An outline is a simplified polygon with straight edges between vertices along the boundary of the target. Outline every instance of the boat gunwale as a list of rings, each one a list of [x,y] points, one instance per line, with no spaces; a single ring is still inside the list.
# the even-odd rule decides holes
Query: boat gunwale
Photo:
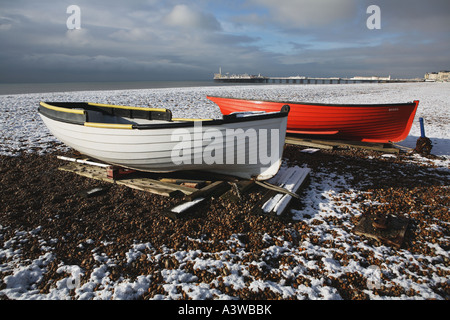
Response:
[[[88,110],[80,109],[75,109],[83,112],[73,113],[75,107],[63,107],[51,105],[53,102],[41,102],[37,112],[42,115],[55,121],[83,126],[107,129],[129,129],[140,130],[163,129],[180,128],[193,127],[200,122],[202,126],[213,126],[236,123],[257,121],[271,119],[287,117],[290,109],[288,106],[283,106],[279,112],[256,113],[250,116],[243,117],[239,117],[234,114],[225,116],[221,119],[184,119],[180,121],[175,118],[170,120],[161,120],[166,122],[164,123],[146,124],[127,124],[107,122],[103,123],[99,123],[100,125],[96,127],[96,123],[87,121]],[[47,110],[49,109],[53,112],[43,112],[41,106]],[[84,118],[76,120],[73,116],[81,116]],[[137,107],[129,107],[133,110],[140,109]],[[75,102],[72,104],[84,104],[86,103]],[[171,114],[170,110],[164,109],[167,112]],[[124,109],[124,106],[119,106],[123,109]]]
[[[414,100],[409,102],[399,103],[390,103],[368,104],[333,104],[323,103],[301,102],[290,101],[278,100],[251,99],[244,98],[240,98],[220,96],[214,96],[208,95],[207,98],[214,102],[214,101],[208,98],[214,98],[231,100],[235,100],[257,102],[262,102],[277,103],[291,105],[298,105],[315,106],[338,107],[386,107],[411,106],[419,103],[419,100]]]

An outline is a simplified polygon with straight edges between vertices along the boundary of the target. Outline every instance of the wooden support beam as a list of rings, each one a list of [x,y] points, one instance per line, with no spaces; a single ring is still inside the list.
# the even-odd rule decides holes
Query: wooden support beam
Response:
[[[98,180],[125,186],[135,189],[152,193],[164,196],[172,197],[185,195],[189,195],[195,192],[197,189],[159,181],[154,179],[135,177],[137,176],[132,176],[122,179],[112,179],[108,178],[105,168],[94,166],[88,166],[78,163],[70,163],[59,168],[59,170],[71,172],[86,177]]]
[[[112,165],[106,168],[107,173],[107,177],[111,179],[119,179],[136,172],[136,170],[128,169]]]
[[[326,145],[331,145],[337,147],[350,147],[378,151],[388,153],[399,153],[400,150],[391,144],[385,143],[373,143],[356,141],[336,140],[311,140],[312,142],[319,143]]]
[[[196,180],[190,179],[170,178],[162,178],[158,181],[165,182],[180,185],[193,188],[200,189],[211,183],[211,181]]]
[[[225,192],[230,189],[230,185],[225,181],[216,181],[207,186],[192,193],[186,196],[185,195],[185,200],[191,201],[197,198],[202,197],[220,196],[221,195]]]
[[[174,191],[179,191],[188,196],[198,190],[193,188],[170,183],[163,182],[158,180],[146,178],[134,178],[132,179],[127,179],[115,180],[117,184],[122,184],[126,185],[130,187],[136,187],[137,189],[142,188],[142,190],[149,189],[156,186],[162,188]]]
[[[309,140],[298,138],[290,137],[286,137],[285,142],[285,143],[294,145],[298,145],[303,146],[316,148],[323,149],[332,150],[336,147],[320,143],[316,143]]]
[[[331,150],[336,148],[349,147],[369,150],[378,151],[386,153],[393,153],[398,154],[401,150],[392,144],[386,143],[373,143],[356,141],[338,140],[327,140],[317,139],[303,138],[291,136],[286,136],[285,143],[289,144],[305,146]]]

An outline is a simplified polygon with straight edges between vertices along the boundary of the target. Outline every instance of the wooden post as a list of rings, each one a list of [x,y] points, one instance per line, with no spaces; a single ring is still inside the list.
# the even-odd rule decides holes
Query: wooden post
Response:
[[[425,134],[424,121],[422,117],[420,119],[419,117],[420,126],[421,136],[422,138],[426,137]]]

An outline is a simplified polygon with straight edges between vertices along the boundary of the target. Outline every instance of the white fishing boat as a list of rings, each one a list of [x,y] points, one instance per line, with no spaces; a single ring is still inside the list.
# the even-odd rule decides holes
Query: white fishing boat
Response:
[[[240,112],[225,116],[221,119],[187,119],[173,118],[170,110],[141,107],[122,106],[83,102],[41,102],[38,111],[43,121],[53,135],[68,146],[90,157],[107,163],[141,171],[154,172],[167,172],[193,170],[219,173],[247,179],[265,180],[274,176],[279,171],[284,144],[289,106],[283,106],[279,112]]]

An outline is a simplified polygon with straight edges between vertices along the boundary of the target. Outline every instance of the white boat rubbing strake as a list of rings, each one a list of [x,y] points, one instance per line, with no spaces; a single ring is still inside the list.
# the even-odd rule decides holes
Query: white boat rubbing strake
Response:
[[[38,111],[43,121],[53,135],[67,145],[87,156],[112,164],[141,171],[154,172],[166,172],[194,170],[219,173],[247,179],[265,180],[274,176],[279,171],[284,144],[289,106],[284,106],[279,112],[261,113],[235,113],[219,119],[188,119],[172,118],[171,110],[139,107],[121,106],[82,102],[41,102]]]

